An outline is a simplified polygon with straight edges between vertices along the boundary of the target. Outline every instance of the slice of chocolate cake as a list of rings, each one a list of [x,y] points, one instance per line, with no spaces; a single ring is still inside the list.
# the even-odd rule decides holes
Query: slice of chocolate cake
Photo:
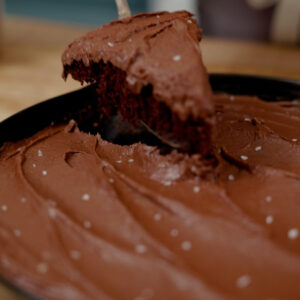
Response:
[[[215,122],[212,95],[207,73],[203,64],[199,44],[201,37],[201,31],[198,27],[193,15],[185,11],[180,11],[173,13],[162,12],[147,14],[139,14],[132,17],[112,22],[97,29],[76,40],[68,46],[62,57],[64,68],[63,75],[65,79],[70,73],[74,79],[84,82],[97,84],[100,104],[107,115],[112,115],[119,111],[125,120],[137,125],[142,121],[160,135],[179,142],[182,150],[192,152],[200,152],[205,158],[211,154],[211,141]]]

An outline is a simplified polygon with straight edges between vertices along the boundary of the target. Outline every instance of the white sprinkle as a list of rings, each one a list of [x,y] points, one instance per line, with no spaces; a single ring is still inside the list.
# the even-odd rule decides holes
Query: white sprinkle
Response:
[[[47,175],[47,171],[45,170],[43,170],[42,173],[45,177]]]
[[[90,195],[86,193],[87,194],[83,194],[82,196],[82,200],[85,201],[89,201],[90,199]]]
[[[255,146],[255,151],[261,151],[262,150],[262,146],[257,146],[256,148]]]
[[[21,203],[24,203],[28,200],[24,197],[22,197],[20,200]]]
[[[248,156],[242,155],[241,154],[240,158],[245,161],[248,160]]]
[[[131,44],[132,40],[130,37],[128,40]]]
[[[239,277],[236,282],[237,287],[240,288],[245,288],[249,286],[251,282],[251,277],[248,275],[244,275],[240,277]]]
[[[235,176],[231,174],[229,175],[228,176],[228,180],[230,181],[234,181],[235,180]]]
[[[199,193],[200,189],[200,187],[198,186],[194,186],[193,189],[194,194],[195,193]]]
[[[56,216],[56,210],[54,208],[50,208],[48,209],[48,213],[50,217],[50,218],[54,219]]]
[[[299,140],[297,138],[293,138],[292,140],[293,142],[297,142]]]
[[[48,260],[52,259],[51,258],[51,253],[47,251],[44,251],[42,254],[43,259]]]
[[[43,262],[42,262],[38,264],[36,268],[39,273],[43,274],[47,273],[48,269],[48,267],[47,263]]]
[[[129,159],[128,161],[129,163],[133,163],[134,161],[134,159]]]
[[[38,157],[42,157],[43,156],[43,152],[40,150],[38,150]]]
[[[189,251],[191,249],[192,245],[190,241],[184,241],[181,245],[182,249],[186,251]]]
[[[114,43],[110,42],[108,42],[107,45],[112,48],[113,46],[114,48]]]
[[[18,237],[21,235],[21,231],[17,229],[14,230],[14,234],[17,238]]]
[[[88,229],[88,228],[92,228],[90,227],[92,226],[90,221],[84,221],[84,224],[83,222],[84,227]]]
[[[173,58],[174,61],[180,61],[181,59],[181,55],[175,55]]]
[[[250,122],[251,122],[251,119],[247,117],[243,119],[245,120],[243,121]]]
[[[114,183],[115,181],[113,178],[109,178],[109,181],[110,183]]]
[[[296,239],[297,237],[298,239],[299,234],[299,230],[297,228],[293,228],[289,230],[288,233],[288,238],[292,240]]]
[[[2,205],[1,208],[1,210],[5,212],[5,211],[9,210],[8,209],[7,205]]]
[[[158,213],[154,215],[154,220],[156,221],[160,221],[161,219],[161,214]]]
[[[234,101],[235,100],[235,96],[233,95],[230,96],[230,101]]]
[[[57,205],[57,204],[54,200],[48,199],[48,202],[51,206],[56,207]]]
[[[188,20],[187,23],[192,24],[193,23],[192,20]]]
[[[274,220],[273,216],[269,215],[270,216],[267,216],[265,220],[267,224],[269,224],[273,223]]]
[[[179,236],[178,235],[179,233],[177,229],[173,229],[170,231],[170,235],[173,237]]]
[[[161,15],[156,15],[156,19],[157,17],[159,20],[160,16]]]
[[[171,181],[167,181],[163,183],[165,186],[171,186],[172,184],[172,182]]]
[[[141,295],[147,299],[151,299],[155,294],[154,290],[150,288],[147,288],[143,290],[141,294],[143,294]]]
[[[272,201],[272,196],[266,196],[265,201],[269,203],[270,202]]]
[[[147,251],[147,247],[145,245],[141,244],[140,244],[136,246],[135,251],[140,254],[142,254],[146,252]]]
[[[32,164],[33,168],[36,168],[36,164],[34,163]]]
[[[71,250],[70,253],[70,257],[75,260],[76,260],[80,259],[81,255],[81,253],[79,251],[75,250]]]
[[[119,164],[123,163],[122,162],[122,160],[117,160],[116,162]]]

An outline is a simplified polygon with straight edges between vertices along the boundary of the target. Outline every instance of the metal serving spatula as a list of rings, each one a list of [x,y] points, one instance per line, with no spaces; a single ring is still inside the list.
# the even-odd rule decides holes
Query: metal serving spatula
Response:
[[[170,138],[171,137],[162,136],[155,132],[155,131],[142,121],[141,120],[141,125],[149,132],[155,136],[163,143],[173,148],[180,149],[178,148],[182,148],[182,145],[176,141]],[[127,0],[115,0],[118,11],[119,19],[120,19],[131,16],[131,11],[129,6]]]

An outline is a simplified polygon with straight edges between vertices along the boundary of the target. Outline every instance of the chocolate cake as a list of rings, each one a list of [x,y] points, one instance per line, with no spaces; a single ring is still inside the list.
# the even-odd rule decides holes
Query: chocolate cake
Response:
[[[201,32],[191,14],[185,11],[172,13],[162,12],[136,15],[132,17],[112,22],[97,29],[70,44],[62,56],[64,68],[63,75],[65,79],[70,73],[74,79],[84,82],[97,84],[100,105],[109,117],[119,111],[125,119],[138,126],[141,121],[156,132],[169,140],[175,140],[182,150],[199,153],[205,158],[211,155],[211,142],[215,122],[213,101],[207,73],[202,61],[199,45],[201,38]]]
[[[188,12],[164,13],[142,14],[106,25],[71,44],[63,56],[65,78],[69,73],[81,82],[96,83],[101,107],[109,117],[120,111],[125,119],[137,125],[142,121],[158,132],[177,138],[191,154],[174,150],[167,154],[162,154],[159,147],[139,142],[128,145],[120,145],[106,140],[99,133],[94,135],[81,130],[74,120],[47,127],[30,137],[14,143],[7,143],[0,148],[0,277],[39,299],[60,300],[114,300],[218,300],[281,299],[298,300],[300,293],[300,136],[300,104],[295,102],[265,102],[255,97],[220,95],[212,95],[198,45],[202,33]],[[218,167],[207,163],[212,148],[218,160]],[[80,112],[80,124],[90,114]],[[96,126],[100,128],[107,119],[102,118]],[[208,172],[215,176],[202,176]]]
[[[29,139],[5,146],[0,151],[0,275],[39,298],[55,300],[81,299],[152,300],[281,299],[298,300],[300,293],[300,198],[300,105],[295,103],[267,103],[254,98],[242,97],[216,96],[217,126],[214,146],[219,154],[219,177],[215,180],[203,180],[199,174],[201,167],[199,157],[175,152],[162,156],[157,148],[138,143],[127,147],[106,142],[99,136],[94,136],[80,131],[73,121],[67,125],[48,127]]]

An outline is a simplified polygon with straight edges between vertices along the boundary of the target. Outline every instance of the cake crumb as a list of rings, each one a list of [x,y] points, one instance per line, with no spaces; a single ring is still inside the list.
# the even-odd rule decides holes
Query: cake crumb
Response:
[[[288,233],[288,238],[292,240],[297,239],[299,235],[299,230],[297,228],[293,228],[289,230]]]
[[[173,56],[173,61],[180,61],[181,59],[181,55],[177,55]]]
[[[244,275],[240,277],[239,277],[236,282],[237,287],[240,288],[245,288],[249,286],[251,282],[251,277],[248,275]]]
[[[190,241],[184,241],[181,245],[182,249],[186,251],[189,251],[192,247],[192,245]]]

